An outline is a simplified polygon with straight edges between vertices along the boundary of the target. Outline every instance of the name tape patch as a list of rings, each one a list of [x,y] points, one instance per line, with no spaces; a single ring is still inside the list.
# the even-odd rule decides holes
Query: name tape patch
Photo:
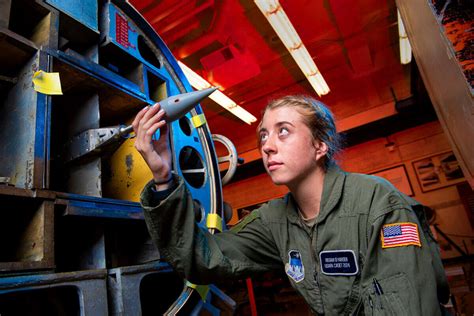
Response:
[[[321,270],[323,274],[335,276],[347,276],[356,275],[359,271],[359,269],[354,251],[352,250],[331,250],[329,251],[321,251],[319,255],[320,259]]]

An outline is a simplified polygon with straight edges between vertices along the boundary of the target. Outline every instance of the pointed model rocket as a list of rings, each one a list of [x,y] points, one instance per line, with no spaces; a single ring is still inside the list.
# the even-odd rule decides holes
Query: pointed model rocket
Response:
[[[128,126],[116,126],[94,129],[90,129],[76,136],[65,144],[61,158],[64,162],[68,162],[93,154],[99,154],[104,151],[115,150],[127,137],[133,130],[132,124]],[[206,89],[172,96],[158,102],[165,113],[165,122],[170,123],[181,118],[188,112],[217,89],[217,87],[212,87]]]
[[[167,98],[158,102],[163,110],[165,111],[165,122],[170,123],[181,118],[182,117],[193,108],[200,102],[211,94],[218,88],[216,87],[213,87],[205,89],[176,95]],[[119,136],[125,135],[129,133],[134,129],[131,125],[130,126],[124,127],[120,129]]]
[[[166,112],[165,121],[169,123],[178,119],[183,116],[193,108],[200,102],[214,92],[218,87],[212,87],[206,89],[177,95],[166,98],[165,100],[159,101],[160,106]]]

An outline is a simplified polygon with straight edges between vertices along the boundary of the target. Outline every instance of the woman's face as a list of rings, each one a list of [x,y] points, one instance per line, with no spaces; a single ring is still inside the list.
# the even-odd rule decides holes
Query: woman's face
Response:
[[[318,160],[326,153],[321,153],[320,147],[321,143],[314,140],[308,127],[304,124],[302,115],[293,107],[285,106],[265,111],[259,131],[260,142],[261,146],[260,150],[265,168],[275,184],[282,184],[287,185],[297,183],[312,172],[316,171],[318,167]]]

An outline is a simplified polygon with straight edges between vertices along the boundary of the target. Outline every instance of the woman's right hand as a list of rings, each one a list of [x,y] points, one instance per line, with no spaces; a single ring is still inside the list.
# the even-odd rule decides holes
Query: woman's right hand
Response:
[[[140,111],[136,116],[132,124],[134,130],[136,134],[135,143],[135,147],[144,159],[151,171],[155,182],[165,182],[172,177],[171,173],[172,169],[171,152],[169,140],[169,127],[164,119],[165,113],[161,108],[158,102],[152,106],[147,106]],[[168,188],[170,183],[155,185],[158,190]],[[159,128],[160,130],[160,138],[154,141],[153,136]]]

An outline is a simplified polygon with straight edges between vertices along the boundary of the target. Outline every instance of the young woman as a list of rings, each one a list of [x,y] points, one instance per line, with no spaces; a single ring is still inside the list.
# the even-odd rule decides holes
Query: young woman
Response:
[[[159,105],[140,111],[133,124],[137,136],[135,145],[153,172],[153,180],[143,189],[141,201],[149,231],[163,258],[188,280],[197,284],[206,284],[229,277],[239,278],[274,269],[284,269],[291,283],[305,299],[315,313],[330,315],[375,314],[406,315],[441,315],[440,302],[446,303],[449,293],[437,246],[431,234],[420,204],[396,190],[391,184],[380,178],[359,174],[347,173],[338,168],[334,160],[339,143],[332,114],[321,102],[305,96],[288,96],[271,102],[265,110],[258,131],[258,141],[264,165],[273,182],[278,185],[286,185],[291,192],[285,197],[271,201],[253,212],[229,231],[211,235],[197,226],[194,220],[193,201],[182,179],[171,174],[171,155],[167,136],[153,142],[152,135],[160,128],[163,136],[168,132]]]

